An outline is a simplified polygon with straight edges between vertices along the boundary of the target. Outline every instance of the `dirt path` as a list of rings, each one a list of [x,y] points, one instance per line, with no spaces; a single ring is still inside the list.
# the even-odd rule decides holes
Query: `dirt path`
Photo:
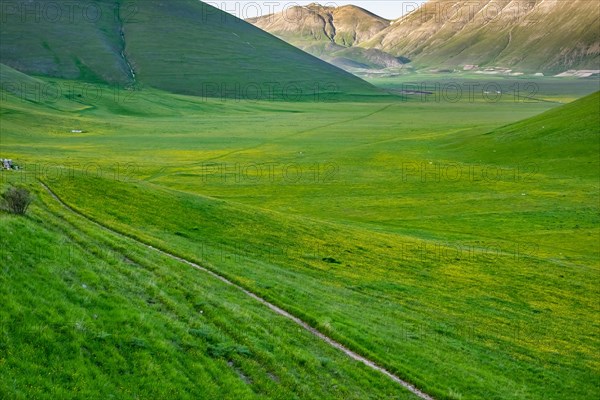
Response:
[[[405,381],[381,367],[374,362],[356,353],[312,327],[305,322],[284,310],[218,274],[195,263],[154,247],[126,234],[121,233],[112,229],[93,220],[76,210],[72,208],[60,199],[47,185],[40,181],[40,183],[56,201],[60,203],[67,210],[83,218],[101,229],[117,236],[126,238],[135,242],[140,245],[153,250],[165,256],[185,264],[191,267],[206,273],[228,285],[232,286],[246,294],[246,295],[263,304],[279,315],[285,317],[333,347],[341,351],[351,358],[381,373],[399,384],[420,398],[426,400],[434,400],[433,398],[420,390],[413,385]]]

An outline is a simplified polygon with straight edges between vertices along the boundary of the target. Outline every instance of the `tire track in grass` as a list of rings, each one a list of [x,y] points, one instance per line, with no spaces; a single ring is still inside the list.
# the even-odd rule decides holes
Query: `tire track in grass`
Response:
[[[230,286],[234,287],[253,299],[261,303],[279,315],[284,317],[292,321],[329,345],[345,353],[347,356],[384,375],[415,395],[424,400],[434,400],[434,398],[420,390],[415,386],[408,382],[400,378],[374,362],[349,349],[343,345],[314,328],[307,323],[279,307],[221,275],[200,265],[145,243],[132,236],[116,231],[109,227],[97,222],[68,205],[55,194],[44,182],[40,181],[41,186],[63,207],[70,212],[75,214],[101,229],[119,237],[125,238],[174,260],[180,262],[205,273]]]

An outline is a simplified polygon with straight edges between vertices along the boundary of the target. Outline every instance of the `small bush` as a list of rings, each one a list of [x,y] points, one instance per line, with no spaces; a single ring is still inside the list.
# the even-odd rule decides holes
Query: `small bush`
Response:
[[[13,213],[19,215],[24,215],[32,201],[32,197],[30,193],[27,189],[23,188],[12,187],[2,194],[2,198],[3,198],[6,204],[8,210]]]

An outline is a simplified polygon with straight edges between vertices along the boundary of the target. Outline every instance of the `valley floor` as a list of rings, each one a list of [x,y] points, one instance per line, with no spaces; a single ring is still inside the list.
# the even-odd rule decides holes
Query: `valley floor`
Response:
[[[147,89],[125,93],[105,86],[99,98],[33,99],[18,93],[2,91],[0,157],[13,159],[23,170],[1,172],[2,189],[12,184],[26,185],[37,195],[29,216],[22,218],[0,213],[2,255],[0,329],[0,395],[15,398],[253,398],[412,399],[417,397],[387,377],[346,356],[232,286],[144,246],[139,241],[191,261],[257,295],[437,399],[589,399],[600,395],[600,308],[598,303],[600,266],[598,94],[566,104],[598,89],[598,81],[541,79],[533,82],[495,78],[485,83],[468,76],[454,84],[497,84],[506,95],[493,101],[483,96],[450,101],[446,77],[422,76],[376,82],[394,92],[415,85],[435,94],[365,102],[253,102],[206,100]],[[63,208],[40,186],[41,181],[76,211],[127,237],[113,235]],[[514,96],[515,83],[529,94]],[[58,86],[67,81],[43,80]]]

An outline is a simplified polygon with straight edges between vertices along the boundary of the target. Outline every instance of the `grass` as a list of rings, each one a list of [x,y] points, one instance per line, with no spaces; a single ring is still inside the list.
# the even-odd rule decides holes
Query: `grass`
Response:
[[[420,97],[390,101],[303,103],[217,101],[172,94],[146,88],[122,98],[81,96],[47,103],[4,93],[2,108],[2,155],[26,167],[21,173],[2,172],[3,183],[44,181],[67,203],[95,220],[143,241],[201,263],[309,322],[315,327],[441,399],[588,399],[599,395],[598,289],[599,255],[597,94],[562,107],[558,102],[581,96],[586,88],[540,78],[540,101],[504,98],[499,101],[421,101]],[[299,346],[294,329],[259,305],[209,279],[116,238],[61,210],[44,192],[35,189],[39,198],[28,220],[2,215],[2,228],[17,234],[3,235],[10,257],[26,257],[32,248],[49,249],[58,241],[76,241],[77,258],[88,257],[77,270],[91,277],[68,281],[66,264],[49,252],[37,258],[50,257],[48,270],[39,277],[11,270],[1,285],[12,301],[50,308],[55,303],[72,313],[27,314],[30,325],[47,324],[53,340],[27,353],[32,361],[59,339],[81,349],[79,334],[60,328],[81,320],[113,336],[123,320],[139,321],[115,340],[75,358],[72,371],[103,374],[107,396],[123,384],[149,396],[186,392],[184,378],[155,387],[139,375],[160,370],[166,378],[187,371],[220,396],[371,398],[403,398],[405,392],[377,375],[363,370],[307,335]],[[75,291],[82,285],[107,288],[104,308],[112,314],[96,322],[81,310],[82,298],[65,296],[65,278]],[[91,366],[95,350],[117,353],[123,344],[136,348],[140,343],[151,347],[140,370],[135,351],[123,351],[133,377],[107,372],[121,364],[118,356],[102,353],[103,367]],[[216,342],[197,325],[196,298],[208,296],[218,328],[227,334]],[[13,368],[7,392],[45,389],[45,381],[26,382],[36,365],[31,362]],[[14,354],[31,337],[13,333],[18,306],[5,312],[4,354]],[[17,283],[9,292],[9,282],[23,283],[33,276],[30,285],[49,285],[55,295],[46,302]],[[160,343],[181,337],[198,347],[193,356]],[[334,386],[315,360],[326,357],[325,364],[344,372]],[[166,298],[155,313],[145,299],[163,291]],[[267,372],[272,365],[291,380],[272,383]],[[24,237],[40,238],[24,251],[12,251]],[[77,386],[92,393],[98,389],[89,378]],[[58,380],[56,391],[71,387],[67,378]],[[402,84],[397,79],[377,83],[390,88]],[[14,262],[34,268],[36,258]],[[307,349],[311,351],[298,360],[294,352]],[[21,359],[5,356],[3,365]],[[272,340],[290,340],[276,347]]]
[[[3,265],[0,283],[3,305],[0,316],[0,395],[4,398],[25,399],[86,398],[224,398],[229,399],[370,398],[410,399],[415,398],[382,376],[357,364],[232,287],[129,241],[104,232],[65,211],[47,194],[34,188],[39,200],[30,217],[22,218],[0,213],[1,244]]]
[[[440,396],[455,381],[462,381],[461,392],[467,397],[511,398],[520,396],[513,375],[530,382],[527,394],[535,399],[537,388],[544,389],[536,395],[544,396],[549,387],[558,399],[575,389],[573,396],[588,396],[593,386],[572,388],[561,380],[565,375],[576,381],[588,381],[590,371],[596,368],[594,350],[597,344],[584,329],[579,331],[573,318],[584,326],[596,326],[594,298],[598,295],[594,281],[597,271],[597,255],[592,253],[585,259],[562,257],[555,261],[543,250],[527,247],[519,253],[503,245],[500,253],[478,241],[471,242],[472,253],[456,253],[457,240],[443,243],[395,234],[386,234],[265,212],[261,210],[236,207],[206,199],[199,201],[195,196],[163,192],[142,184],[129,191],[111,181],[77,178],[71,186],[65,181],[58,182],[59,192],[67,199],[82,191],[92,195],[78,198],[76,206],[84,212],[120,230],[139,237],[157,247],[166,248],[205,264],[309,321],[321,330],[378,361]],[[597,235],[597,228],[584,226],[585,234]],[[109,199],[93,195],[95,191],[112,193]],[[549,362],[556,366],[539,375],[543,365]],[[104,213],[99,204],[113,211]],[[495,365],[504,365],[501,373]],[[526,361],[514,362],[524,356]],[[501,381],[501,386],[490,385]]]

